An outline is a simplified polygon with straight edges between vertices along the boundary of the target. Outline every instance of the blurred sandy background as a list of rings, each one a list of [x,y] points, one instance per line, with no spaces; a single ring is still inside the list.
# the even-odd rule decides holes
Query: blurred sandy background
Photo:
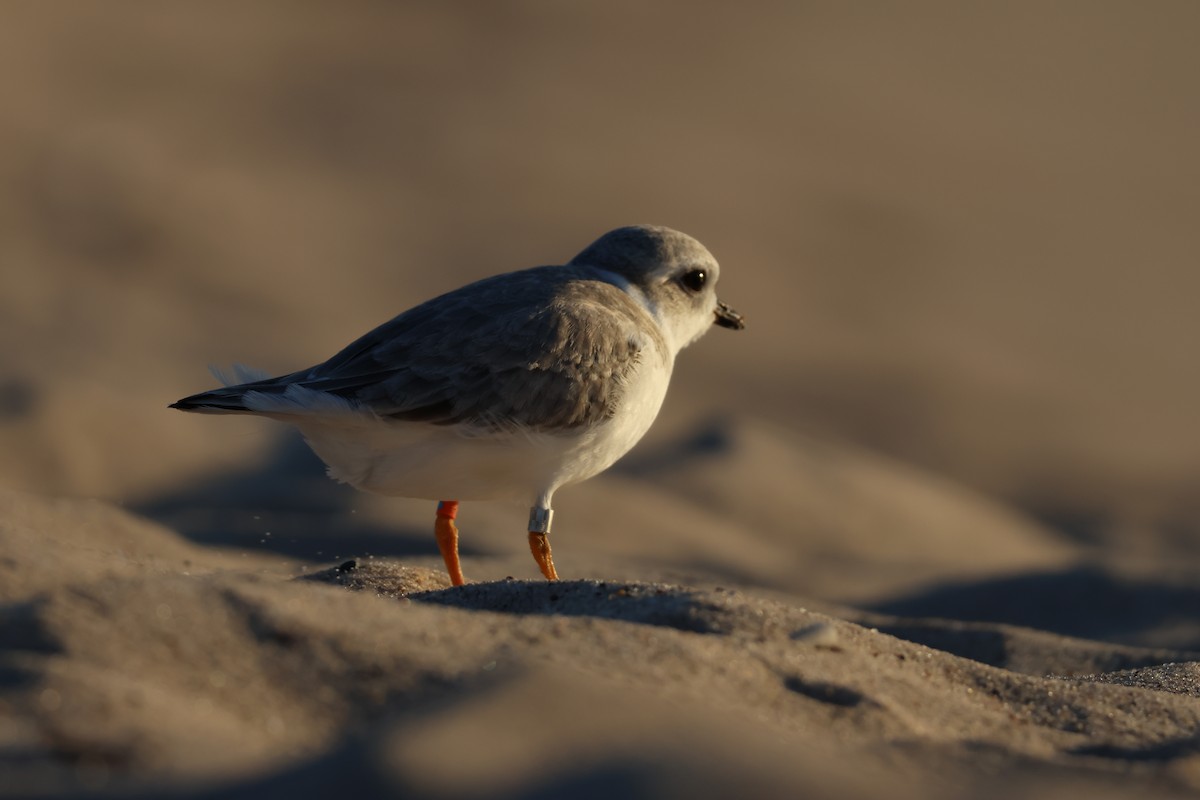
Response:
[[[210,383],[204,365],[241,361],[280,372],[321,360],[364,330],[428,296],[496,271],[567,259],[605,229],[633,222],[668,224],[700,237],[726,266],[723,294],[753,322],[745,336],[712,336],[682,359],[664,419],[734,409],[800,430],[834,434],[921,465],[1050,517],[1090,536],[1170,537],[1180,547],[1197,538],[1200,375],[1196,362],[1200,188],[1197,13],[1191,3],[878,4],[605,4],[11,3],[0,27],[3,383],[2,478],[5,485],[126,500],[151,496],[261,449],[260,427],[179,418],[164,403]]]
[[[555,549],[562,571],[576,577],[714,579],[895,611],[1011,623],[1131,645],[1200,649],[1193,570],[1200,555],[1200,370],[1194,353],[1200,337],[1200,101],[1199,6],[1163,2],[761,3],[3,2],[0,11],[0,488],[110,501],[159,521],[197,542],[312,563],[369,554],[437,564],[426,503],[368,498],[336,487],[284,428],[255,420],[182,416],[165,405],[213,384],[205,366],[242,362],[276,373],[308,366],[408,306],[473,279],[516,268],[565,261],[605,230],[632,222],[670,225],[701,239],[723,264],[721,296],[749,319],[745,333],[714,332],[681,356],[668,401],[652,434],[613,474],[559,494]],[[531,577],[518,509],[464,508],[464,552],[470,578]],[[1049,611],[1082,592],[1085,604],[1113,593],[1155,606],[1125,628]],[[972,588],[1021,602],[976,604]],[[1115,564],[1137,566],[1137,577],[1112,578]],[[1022,584],[1049,570],[1059,583]]]

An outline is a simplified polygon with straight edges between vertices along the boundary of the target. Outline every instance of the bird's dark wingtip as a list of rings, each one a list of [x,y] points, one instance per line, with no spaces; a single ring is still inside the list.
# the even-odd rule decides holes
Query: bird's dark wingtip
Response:
[[[186,411],[217,414],[240,413],[245,413],[249,411],[237,398],[221,396],[217,394],[225,390],[216,390],[216,392],[209,392],[184,398],[168,405],[168,408]]]

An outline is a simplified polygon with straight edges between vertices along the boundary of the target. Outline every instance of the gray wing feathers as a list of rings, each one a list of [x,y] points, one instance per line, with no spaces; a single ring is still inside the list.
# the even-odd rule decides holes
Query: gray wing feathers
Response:
[[[620,404],[625,383],[647,346],[657,345],[665,353],[656,328],[646,337],[647,313],[616,286],[587,278],[586,271],[571,267],[538,268],[484,280],[414,308],[364,336],[321,365],[310,370],[244,387],[251,391],[283,392],[291,385],[330,395],[383,417],[443,424],[469,424],[485,429],[524,427],[541,430],[567,429],[593,424],[611,416]]]

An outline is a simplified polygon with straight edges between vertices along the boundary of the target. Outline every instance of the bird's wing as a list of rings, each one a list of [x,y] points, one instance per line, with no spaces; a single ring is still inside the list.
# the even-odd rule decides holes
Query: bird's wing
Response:
[[[667,350],[649,315],[619,288],[573,268],[537,268],[486,279],[413,308],[360,338],[328,361],[309,370],[244,388],[262,393],[317,392],[323,399],[388,418],[437,424],[463,424],[486,430],[525,428],[546,431],[565,430],[593,424],[611,416],[620,403],[626,381],[648,347],[656,359]]]

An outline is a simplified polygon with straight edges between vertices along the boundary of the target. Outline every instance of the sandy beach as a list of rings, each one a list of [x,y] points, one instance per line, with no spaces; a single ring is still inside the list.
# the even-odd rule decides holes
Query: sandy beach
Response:
[[[10,3],[0,14],[0,583],[0,797],[503,797],[1143,798],[1200,796],[1200,371],[1195,368],[1200,107],[1191,102],[1200,56],[1191,39],[1200,15],[1188,5],[767,5],[755,10],[686,4],[162,4]],[[602,231],[629,223],[665,224],[696,236],[721,260],[721,296],[748,317],[745,332],[714,332],[681,354],[665,407],[647,439],[607,473],[555,496],[554,554],[562,581],[542,581],[525,545],[525,508],[464,502],[459,521],[466,587],[450,587],[432,535],[432,503],[366,495],[331,481],[295,432],[276,422],[179,414],[166,405],[214,384],[205,367],[245,363],[277,375],[309,366],[412,304],[492,273],[567,260]]]

